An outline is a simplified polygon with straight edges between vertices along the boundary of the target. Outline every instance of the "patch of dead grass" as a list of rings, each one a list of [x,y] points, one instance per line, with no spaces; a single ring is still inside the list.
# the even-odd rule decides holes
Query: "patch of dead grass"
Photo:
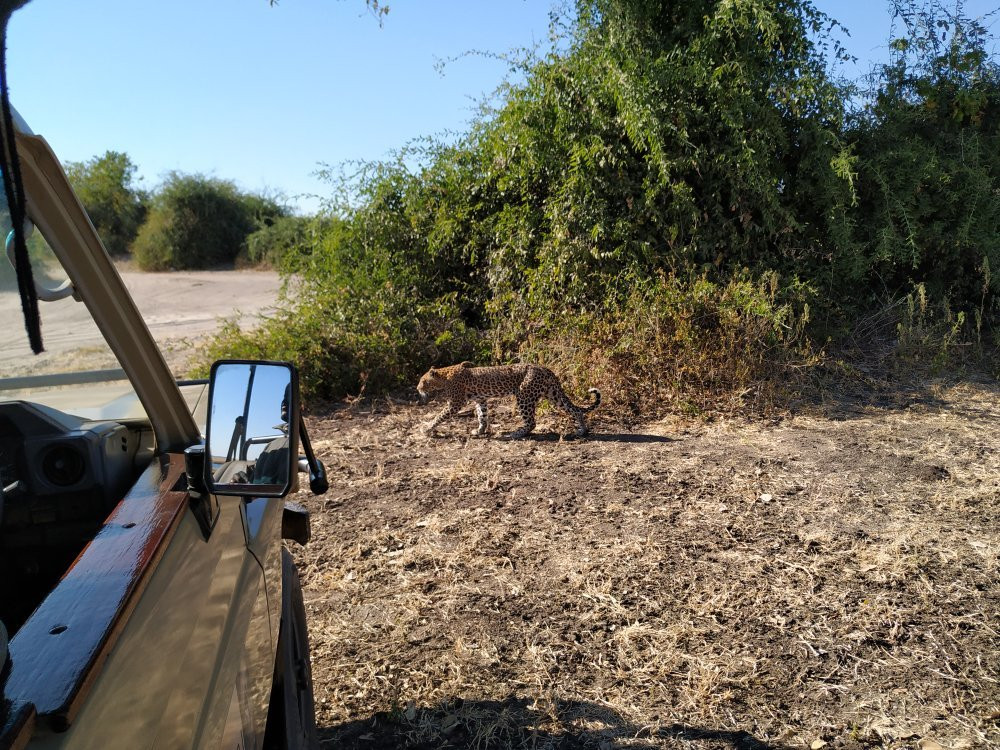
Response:
[[[326,498],[301,498],[313,511],[314,541],[297,553],[309,615],[318,716],[329,747],[501,748],[792,747],[984,747],[1000,744],[1000,537],[997,526],[1000,478],[996,471],[998,390],[983,385],[941,389],[933,403],[870,411],[850,419],[803,417],[767,424],[664,422],[646,429],[653,441],[470,440],[462,423],[437,440],[418,434],[426,413],[395,405],[384,414],[336,413],[310,421],[314,444],[329,467],[333,488]]]

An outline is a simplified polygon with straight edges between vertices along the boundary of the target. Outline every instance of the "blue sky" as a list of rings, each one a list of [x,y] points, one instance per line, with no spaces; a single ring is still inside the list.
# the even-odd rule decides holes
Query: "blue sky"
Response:
[[[330,193],[313,174],[321,163],[336,164],[349,159],[378,159],[414,137],[464,129],[481,97],[493,91],[508,70],[500,60],[461,55],[470,50],[497,52],[547,42],[551,0],[389,0],[391,11],[380,27],[361,0],[283,0],[273,8],[266,0],[173,0],[154,4],[143,0],[34,0],[13,16],[8,35],[8,72],[12,101],[34,130],[46,137],[62,160],[82,161],[111,149],[127,152],[138,166],[144,187],[153,188],[168,170],[202,173],[233,180],[245,190],[281,192],[303,211],[314,211],[319,201],[302,195]],[[885,56],[891,18],[886,0],[816,0],[816,6],[840,20],[852,33],[846,43],[862,71]],[[965,3],[967,14],[980,15],[995,9],[996,2],[972,0]],[[458,57],[439,71],[435,63]]]

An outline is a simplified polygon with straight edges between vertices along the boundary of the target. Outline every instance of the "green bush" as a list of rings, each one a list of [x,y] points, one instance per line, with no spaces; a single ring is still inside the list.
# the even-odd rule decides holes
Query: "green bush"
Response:
[[[433,280],[433,263],[419,263],[420,254],[399,239],[408,232],[399,221],[366,223],[364,211],[349,221],[330,216],[306,225],[305,241],[290,242],[281,266],[298,277],[290,287],[279,314],[251,333],[242,332],[236,322],[231,322],[203,354],[204,367],[214,358],[226,356],[249,356],[290,360],[299,364],[303,385],[311,394],[326,398],[378,393],[413,384],[428,362],[476,358],[483,349],[481,334],[465,322],[457,292],[445,290]]]
[[[248,236],[260,227],[287,214],[287,210],[271,199],[243,193],[231,182],[198,175],[186,175],[174,172],[170,174],[153,197],[147,220],[140,230],[133,247],[133,253],[140,267],[145,270],[172,270],[207,268],[232,264],[243,250]]]
[[[288,300],[279,313],[251,332],[242,330],[237,320],[229,321],[217,337],[201,353],[201,374],[207,373],[207,364],[217,358],[238,357],[286,360],[297,363],[303,387],[311,396],[330,399],[362,395],[375,395],[415,384],[428,362],[446,362],[480,358],[484,346],[480,334],[462,323],[454,295],[431,301],[414,301],[405,289],[397,289],[389,283],[360,292],[345,288],[335,297],[329,288],[318,294],[314,292]]]
[[[824,20],[807,2],[651,3],[596,1],[579,4],[581,20],[571,51],[533,66],[526,85],[511,92],[495,117],[483,125],[480,143],[485,171],[481,192],[497,198],[485,219],[497,231],[480,233],[489,239],[490,278],[500,280],[493,292],[502,308],[512,296],[526,296],[529,307],[553,295],[578,303],[603,296],[605,278],[635,271],[642,277],[670,270],[707,269],[721,278],[742,267],[816,276],[830,268],[829,224],[842,216],[850,200],[849,186],[831,165],[842,149],[837,137],[844,107],[839,91],[829,80],[809,36]]]
[[[308,248],[315,240],[318,233],[322,231],[323,223],[317,220],[298,216],[279,216],[269,223],[264,224],[246,238],[246,250],[247,260],[254,265],[265,265],[274,268],[281,268],[284,259],[291,253],[308,253]]]

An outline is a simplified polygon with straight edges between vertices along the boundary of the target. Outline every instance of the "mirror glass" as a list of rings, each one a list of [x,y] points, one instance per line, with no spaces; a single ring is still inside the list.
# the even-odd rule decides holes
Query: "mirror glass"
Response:
[[[282,363],[218,363],[212,370],[208,411],[206,480],[212,492],[245,496],[281,496],[289,490],[296,450],[296,390],[291,367]]]

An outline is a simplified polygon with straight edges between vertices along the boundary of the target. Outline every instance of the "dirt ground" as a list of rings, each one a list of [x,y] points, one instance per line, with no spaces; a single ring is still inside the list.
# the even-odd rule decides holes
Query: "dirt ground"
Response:
[[[439,407],[393,402],[370,408],[336,408],[311,415],[309,428],[332,481],[326,497],[299,496],[312,511],[313,541],[296,549],[308,609],[318,721],[329,748],[923,748],[1000,747],[1000,475],[995,464],[1000,441],[1000,390],[996,383],[928,384],[868,406],[832,402],[811,412],[758,423],[662,421],[631,431],[598,420],[589,440],[560,439],[572,426],[560,413],[543,413],[533,440],[472,439],[472,411],[442,426],[440,438],[425,437],[419,429]],[[518,426],[512,410],[494,407],[495,432]]]
[[[428,438],[419,429],[439,407],[396,402],[318,410],[308,420],[315,447],[329,469],[332,490],[323,497],[298,496],[312,512],[313,539],[305,549],[292,545],[305,583],[320,734],[328,748],[594,748],[598,750],[652,748],[1000,748],[1000,473],[1000,386],[993,381],[959,384],[935,382],[882,394],[876,405],[845,397],[795,415],[764,422],[667,420],[629,429],[596,416],[594,435],[584,440],[559,439],[572,425],[561,413],[542,413],[533,440],[471,439],[472,410]],[[178,374],[192,343],[240,308],[249,324],[273,304],[279,281],[273,273],[135,274],[122,273]],[[47,344],[54,353],[86,346],[77,326],[70,340],[58,338],[59,312],[46,308]],[[492,408],[495,434],[518,426],[508,403]]]

